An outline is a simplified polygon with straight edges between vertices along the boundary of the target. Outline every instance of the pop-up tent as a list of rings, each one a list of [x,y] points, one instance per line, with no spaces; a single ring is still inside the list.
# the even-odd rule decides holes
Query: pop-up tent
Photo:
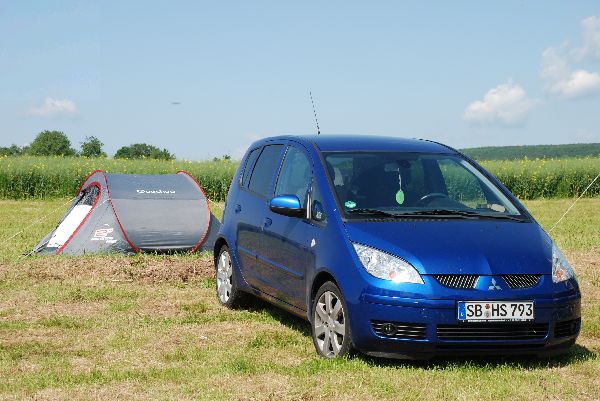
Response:
[[[34,252],[46,254],[76,254],[111,252],[134,253],[141,251],[152,252],[191,251],[212,249],[220,224],[210,210],[208,199],[199,183],[187,172],[181,171],[176,174],[163,175],[109,174],[98,170],[90,174],[83,182],[72,205],[57,227],[53,230],[34,248]]]

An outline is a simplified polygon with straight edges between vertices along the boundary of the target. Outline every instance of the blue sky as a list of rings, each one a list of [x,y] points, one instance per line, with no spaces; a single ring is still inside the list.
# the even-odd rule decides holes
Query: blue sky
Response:
[[[261,137],[286,133],[307,134],[316,132],[308,91],[313,92],[322,134],[348,133],[377,134],[434,139],[456,147],[551,143],[600,142],[600,2],[516,1],[489,2],[441,1],[418,2],[380,1],[367,2],[205,1],[115,1],[91,2],[0,1],[0,146],[28,144],[41,129],[64,130],[77,148],[85,136],[95,135],[105,143],[105,150],[111,155],[121,146],[141,141],[169,149],[180,158],[201,159],[228,154],[239,157],[250,142]]]

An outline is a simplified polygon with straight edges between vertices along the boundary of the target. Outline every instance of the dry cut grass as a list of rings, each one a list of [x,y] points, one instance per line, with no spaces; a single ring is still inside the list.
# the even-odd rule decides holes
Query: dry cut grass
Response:
[[[591,252],[574,251],[567,254],[578,272],[584,296],[584,327],[578,343],[566,358],[535,360],[519,358],[497,359],[443,359],[425,363],[382,360],[357,355],[349,359],[328,362],[315,355],[307,323],[257,300],[249,309],[233,311],[221,307],[215,299],[211,257],[140,256],[136,257],[36,258],[19,263],[0,263],[0,395],[0,399],[168,399],[295,400],[350,399],[371,400],[462,399],[466,400],[597,399],[596,389],[600,388],[600,261],[595,250]]]
[[[577,272],[583,294],[583,329],[577,344],[566,357],[547,360],[520,358],[441,359],[430,362],[406,362],[385,360],[356,355],[348,359],[330,361],[317,357],[313,348],[308,323],[257,300],[247,309],[233,311],[221,307],[215,299],[212,255],[140,255],[130,258],[119,256],[18,258],[18,253],[5,249],[0,254],[0,399],[107,399],[308,400],[415,400],[419,399],[496,400],[598,400],[600,394],[600,243],[592,242],[582,249],[576,245],[577,233],[594,232],[588,225],[595,217],[593,204],[583,204],[592,215],[560,233],[557,238]],[[25,202],[18,204],[0,202],[0,216],[13,229],[52,204]],[[561,208],[550,201],[537,201],[531,208],[543,224],[555,218],[542,215],[542,211]],[[18,238],[18,246],[26,250],[40,235],[28,233]]]

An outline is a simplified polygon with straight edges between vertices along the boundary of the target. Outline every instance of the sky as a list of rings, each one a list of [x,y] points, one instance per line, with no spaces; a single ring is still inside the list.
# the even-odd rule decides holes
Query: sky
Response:
[[[16,1],[0,0],[0,146],[29,144],[42,129],[65,131],[76,149],[87,136],[98,136],[109,155],[124,145],[143,142],[171,150],[178,158],[200,160],[229,154],[238,159],[252,141],[269,135],[317,133],[309,95],[312,91],[322,135],[365,134],[432,139],[459,148],[479,146],[600,142],[600,2],[595,1],[300,1]]]

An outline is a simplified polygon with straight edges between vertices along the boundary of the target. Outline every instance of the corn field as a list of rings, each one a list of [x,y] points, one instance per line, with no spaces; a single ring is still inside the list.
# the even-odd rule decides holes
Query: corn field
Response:
[[[567,198],[579,196],[600,172],[600,158],[559,159],[549,159],[490,161],[481,162],[483,166],[500,180],[513,194],[522,199],[553,198]],[[600,178],[586,193],[586,197],[600,196]]]
[[[203,187],[211,200],[220,201],[224,200],[238,163],[229,161],[207,161],[195,162],[175,160],[170,161],[149,159],[142,160],[112,159],[102,159],[78,157],[37,157],[19,156],[17,157],[0,157],[0,198],[9,199],[44,199],[73,196],[86,176],[93,170],[103,170],[110,173],[147,174],[173,174],[180,170],[185,170],[194,176]]]
[[[113,173],[164,174],[185,170],[192,174],[205,189],[209,198],[215,201],[224,201],[234,173],[238,164],[232,161],[182,161],[103,159],[48,157],[22,157],[0,157],[0,198],[9,199],[44,199],[74,196],[77,189],[89,172],[98,169]],[[576,159],[556,159],[504,161],[486,161],[481,163],[513,193],[521,199],[552,198],[565,198],[578,196],[600,171],[600,158],[580,158]],[[586,196],[600,196],[600,179],[588,191]]]

